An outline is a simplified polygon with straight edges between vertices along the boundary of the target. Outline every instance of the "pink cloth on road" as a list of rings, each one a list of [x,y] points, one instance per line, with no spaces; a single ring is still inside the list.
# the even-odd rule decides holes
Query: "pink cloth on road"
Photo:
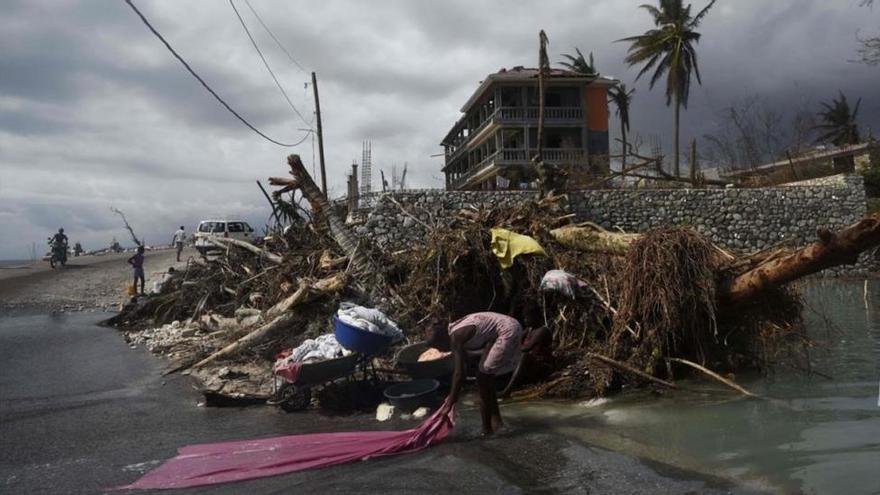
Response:
[[[283,436],[274,438],[195,445],[179,448],[177,456],[145,475],[135,482],[119,489],[173,489],[217,484],[272,476],[368,459],[374,457],[415,452],[440,442],[450,433],[454,425],[452,409],[445,413],[442,408],[415,428],[403,431],[375,431],[323,433]]]

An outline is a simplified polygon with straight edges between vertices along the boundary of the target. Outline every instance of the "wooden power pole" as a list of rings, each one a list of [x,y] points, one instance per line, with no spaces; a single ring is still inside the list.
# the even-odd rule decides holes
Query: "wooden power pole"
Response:
[[[324,152],[323,141],[322,124],[320,108],[318,87],[315,72],[311,72],[311,78],[313,87],[317,125],[318,142],[320,166],[322,189],[323,193],[326,199],[328,192],[327,187]]]

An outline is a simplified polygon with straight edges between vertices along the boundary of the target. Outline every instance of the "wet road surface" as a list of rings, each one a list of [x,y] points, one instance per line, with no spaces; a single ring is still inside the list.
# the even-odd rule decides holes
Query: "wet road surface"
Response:
[[[190,444],[321,431],[410,428],[414,423],[402,421],[379,424],[367,416],[329,417],[313,413],[287,414],[272,408],[196,408],[200,396],[186,377],[161,378],[162,362],[142,349],[130,349],[114,329],[94,326],[98,316],[85,314],[0,317],[0,472],[0,492],[14,494],[44,493],[61,494],[100,493],[129,482],[175,454],[177,447]],[[745,491],[718,480],[705,478],[586,445],[552,432],[539,418],[516,417],[509,422],[510,431],[490,440],[479,440],[476,410],[461,410],[456,430],[449,441],[421,453],[227,485],[166,492],[162,493],[247,493],[251,495],[283,493],[618,493],[741,493]]]

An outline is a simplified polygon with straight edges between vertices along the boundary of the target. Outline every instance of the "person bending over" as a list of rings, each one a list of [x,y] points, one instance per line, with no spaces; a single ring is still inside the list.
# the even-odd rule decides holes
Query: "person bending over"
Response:
[[[516,319],[499,313],[489,312],[480,312],[468,315],[446,326],[435,327],[429,345],[445,352],[452,351],[454,358],[454,370],[450,393],[442,408],[449,409],[458,401],[465,379],[466,358],[471,357],[479,357],[477,380],[479,391],[483,435],[490,435],[498,430],[503,424],[497,400],[495,384],[495,376],[512,372],[521,360],[522,327]]]

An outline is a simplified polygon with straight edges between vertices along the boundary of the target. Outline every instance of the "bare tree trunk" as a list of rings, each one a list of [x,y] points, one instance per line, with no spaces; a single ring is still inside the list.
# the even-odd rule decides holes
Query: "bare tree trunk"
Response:
[[[673,170],[675,178],[681,177],[680,172],[679,156],[680,154],[679,144],[680,108],[680,101],[678,96],[676,95],[675,101],[674,122],[674,144],[673,159]]]
[[[302,163],[300,157],[296,154],[288,156],[288,161],[294,180],[274,178],[269,178],[270,184],[288,186],[293,185],[301,190],[303,195],[309,203],[315,213],[322,216],[330,227],[331,234],[347,256],[351,257],[353,265],[357,269],[367,266],[368,261],[362,250],[358,250],[359,239],[330,208],[326,198],[314,182]]]
[[[249,251],[274,264],[281,264],[283,260],[282,256],[262,249],[248,242],[230,238],[216,237],[206,237],[205,239],[219,247],[226,248],[229,244]]]
[[[880,214],[874,214],[836,233],[826,229],[819,229],[817,233],[819,240],[810,245],[784,256],[774,258],[736,277],[718,292],[722,303],[735,304],[755,298],[769,288],[776,287],[833,266],[856,263],[859,253],[880,245]]]
[[[625,123],[621,118],[621,131],[622,153],[622,162],[621,170],[626,170],[627,146],[627,141]]]
[[[568,248],[586,252],[597,252],[617,254],[625,254],[634,242],[640,238],[641,234],[630,233],[610,232],[592,227],[572,225],[558,228],[549,232],[557,242]]]

